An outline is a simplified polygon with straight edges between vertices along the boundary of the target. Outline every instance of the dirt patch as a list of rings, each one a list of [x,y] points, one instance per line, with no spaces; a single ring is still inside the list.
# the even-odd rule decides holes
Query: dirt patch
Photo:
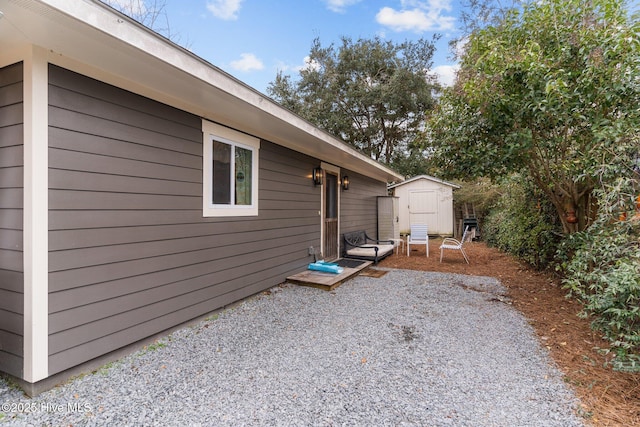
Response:
[[[562,290],[559,279],[552,274],[538,272],[494,248],[488,248],[484,242],[465,242],[465,249],[471,264],[466,264],[460,251],[446,251],[440,264],[439,239],[430,239],[430,256],[426,258],[424,249],[412,250],[410,258],[403,254],[395,254],[378,263],[380,267],[443,272],[495,277],[508,289],[509,303],[523,313],[535,330],[542,345],[546,347],[564,375],[564,379],[574,390],[581,402],[580,412],[588,424],[595,426],[640,426],[640,374],[634,374],[615,372],[604,366],[607,360],[596,348],[607,348],[607,343],[595,332],[591,330],[589,320],[579,318],[580,304],[566,298],[566,291]]]
[[[384,276],[388,271],[384,270],[381,270],[369,268],[364,270],[359,274],[359,276],[363,276],[376,278],[380,278]]]

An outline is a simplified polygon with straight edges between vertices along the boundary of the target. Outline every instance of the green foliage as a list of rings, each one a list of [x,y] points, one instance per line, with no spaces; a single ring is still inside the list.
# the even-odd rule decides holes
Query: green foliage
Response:
[[[420,175],[433,175],[434,173],[431,163],[428,159],[428,153],[423,150],[419,147],[415,147],[410,142],[408,150],[395,150],[390,166],[397,172],[406,177],[412,177]]]
[[[500,195],[484,222],[483,233],[488,243],[527,262],[538,269],[548,268],[552,262],[560,240],[561,228],[555,217],[553,208],[539,191],[528,181],[520,176],[515,175],[502,182],[498,189]]]
[[[584,303],[584,315],[592,317],[592,324],[609,340],[615,369],[640,371],[640,261],[639,220],[630,220],[635,214],[635,198],[640,191],[630,165],[640,146],[640,78],[640,22],[626,11],[622,0],[544,0],[529,2],[505,15],[494,25],[474,31],[469,39],[456,86],[444,93],[441,105],[432,118],[426,137],[435,143],[437,164],[445,171],[474,176],[503,177],[515,172],[527,177],[522,187],[507,187],[485,226],[484,234],[498,246],[542,267],[551,257],[555,233],[547,214],[552,206],[567,238],[556,253],[565,277],[565,286]],[[564,214],[570,210],[577,211],[579,223],[573,225]],[[532,202],[541,196],[541,211],[533,209]]]
[[[619,150],[628,150],[640,128],[640,84],[637,77],[640,66],[640,24],[626,12],[623,0],[543,0],[530,2],[505,14],[497,24],[475,30],[470,36],[461,60],[461,66],[455,86],[446,90],[425,134],[425,144],[434,144],[434,158],[448,177],[507,176],[515,172],[526,174],[553,205],[566,233],[584,230],[593,220],[590,202],[591,193],[598,183],[595,178],[601,165],[611,162]],[[577,211],[578,224],[567,220],[565,212]]]
[[[117,366],[122,362],[118,361],[111,361],[113,362],[109,362],[102,366],[97,370],[92,372],[93,373],[98,373],[103,376],[107,376],[112,369]]]
[[[281,104],[375,159],[389,164],[396,161],[408,170],[419,170],[424,166],[416,162],[412,163],[409,155],[413,149],[415,155],[422,157],[417,146],[411,145],[416,135],[424,126],[426,112],[431,110],[435,103],[433,95],[438,87],[429,72],[434,51],[434,41],[421,40],[396,44],[377,37],[373,39],[361,39],[356,42],[344,37],[340,46],[323,47],[318,39],[314,40],[306,69],[301,70],[297,81],[280,73],[267,89],[268,94]]]
[[[565,287],[583,302],[583,315],[593,317],[592,326],[603,333],[604,337],[610,342],[610,348],[605,351],[614,353],[613,365],[615,369],[640,372],[640,220],[633,217],[636,213],[633,202],[634,187],[635,183],[631,178],[620,177],[614,183],[597,192],[600,203],[599,217],[589,229],[584,232],[573,235],[566,241],[559,252],[563,260],[562,267],[566,278],[564,282]]]
[[[167,347],[167,344],[162,341],[158,340],[150,344],[143,347],[142,354],[150,352],[154,352],[163,348]]]
[[[484,218],[488,215],[490,210],[495,206],[501,196],[502,197],[500,186],[485,178],[481,178],[471,182],[460,181],[455,183],[460,185],[461,189],[456,189],[453,195],[455,204],[469,203],[472,204],[475,210],[476,214],[479,218]]]

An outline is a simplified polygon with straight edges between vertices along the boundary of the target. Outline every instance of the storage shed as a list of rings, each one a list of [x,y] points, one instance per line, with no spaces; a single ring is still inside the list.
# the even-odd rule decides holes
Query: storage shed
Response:
[[[391,185],[387,188],[399,199],[399,214],[400,232],[403,234],[408,232],[412,223],[427,223],[429,235],[437,235],[450,236],[454,234],[454,215],[453,190],[461,186],[426,175],[420,175],[399,183]]]

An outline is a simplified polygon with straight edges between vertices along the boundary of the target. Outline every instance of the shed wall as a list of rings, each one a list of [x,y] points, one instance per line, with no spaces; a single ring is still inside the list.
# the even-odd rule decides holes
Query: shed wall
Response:
[[[202,218],[202,135],[201,118],[58,67],[50,66],[49,240],[50,244],[49,301],[49,375],[54,374],[204,314],[282,282],[288,275],[301,269],[309,260],[306,248],[319,245],[320,229],[320,190],[311,184],[309,173],[319,161],[262,140],[260,152],[259,216],[232,218]]]
[[[434,215],[429,220],[429,234],[442,235],[453,235],[454,231],[453,216],[453,190],[451,186],[446,185],[426,179],[419,179],[394,188],[394,195],[399,197],[399,215],[400,229],[401,233],[405,233],[410,230],[411,216],[409,206],[412,192],[423,192],[428,193],[428,197],[424,198],[430,203],[429,210]]]
[[[18,377],[22,377],[23,367],[23,341],[24,325],[23,321],[24,303],[23,244],[23,110],[23,64],[19,63],[9,66],[0,68],[0,370]]]

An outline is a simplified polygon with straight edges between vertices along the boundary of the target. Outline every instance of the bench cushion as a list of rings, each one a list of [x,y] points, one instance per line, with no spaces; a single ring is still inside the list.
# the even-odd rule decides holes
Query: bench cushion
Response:
[[[343,256],[346,258],[350,258],[371,260],[376,263],[387,256],[393,253],[395,246],[392,241],[381,241],[370,238],[367,234],[365,230],[357,230],[359,231],[348,232],[343,235]],[[378,251],[376,255],[376,247]]]
[[[366,248],[358,247],[356,248],[352,248],[347,250],[346,252],[348,256],[357,257],[369,257],[373,259],[376,256],[374,247]],[[382,258],[394,251],[394,245],[390,244],[382,244],[378,245],[374,245],[378,247],[378,258]]]

